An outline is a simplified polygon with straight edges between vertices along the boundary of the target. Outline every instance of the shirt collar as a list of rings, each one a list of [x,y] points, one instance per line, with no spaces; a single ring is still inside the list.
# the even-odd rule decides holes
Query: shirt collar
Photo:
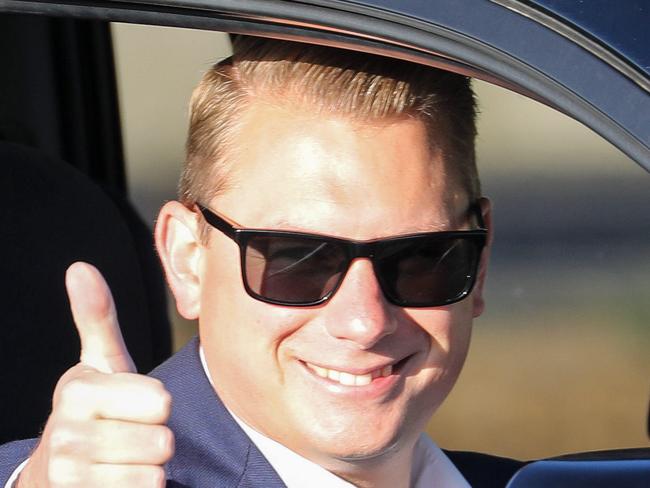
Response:
[[[307,459],[274,440],[256,431],[248,425],[226,406],[229,412],[238,424],[273,467],[288,488],[300,488],[307,486],[314,488],[354,488],[354,485],[333,474],[319,465]],[[426,433],[422,433],[415,446],[412,488],[429,488],[433,486],[440,488],[470,488],[470,486],[458,470],[444,453],[430,438]],[[214,386],[205,358],[203,347],[199,346],[199,353],[202,366],[209,381]]]

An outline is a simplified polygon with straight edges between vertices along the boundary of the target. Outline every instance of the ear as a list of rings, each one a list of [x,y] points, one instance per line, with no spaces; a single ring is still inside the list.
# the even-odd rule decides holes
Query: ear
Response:
[[[156,247],[162,263],[168,283],[176,300],[176,304],[179,314],[188,319],[195,319],[199,316],[201,291],[199,270],[202,248],[199,238],[198,215],[179,202],[175,201],[169,201],[163,206],[159,213],[155,228],[155,239]]]
[[[482,252],[476,285],[472,293],[473,307],[473,315],[475,318],[481,315],[485,308],[484,291],[484,287],[486,279],[493,238],[493,230],[492,207],[490,200],[485,197],[479,198],[479,203],[484,223],[488,231],[488,235],[486,245]]]

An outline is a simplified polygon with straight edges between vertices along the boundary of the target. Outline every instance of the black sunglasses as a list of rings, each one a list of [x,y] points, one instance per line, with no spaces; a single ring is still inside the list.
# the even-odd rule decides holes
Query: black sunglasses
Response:
[[[239,244],[242,276],[245,289],[251,297],[269,303],[290,306],[311,306],[320,304],[332,297],[342,282],[353,259],[369,258],[383,293],[390,303],[403,307],[433,307],[451,304],[468,296],[475,283],[482,250],[486,243],[487,233],[478,204],[474,204],[469,211],[476,216],[480,229],[463,231],[426,232],[365,241],[358,241],[317,234],[288,231],[240,228],[204,206],[197,204],[206,222]]]

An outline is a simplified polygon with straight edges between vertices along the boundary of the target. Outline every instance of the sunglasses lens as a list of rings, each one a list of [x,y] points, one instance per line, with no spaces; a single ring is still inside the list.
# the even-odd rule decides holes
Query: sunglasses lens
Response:
[[[281,236],[275,235],[256,235],[247,242],[244,266],[248,287],[254,294],[271,301],[287,304],[304,305],[319,301],[335,289],[344,271],[345,259],[345,251],[339,246],[319,239],[288,236]]]
[[[428,238],[424,237],[392,241],[385,244],[376,257],[376,271],[385,293],[394,303],[404,306],[439,306],[459,300],[470,292],[474,282],[481,248],[480,241],[463,238]]]

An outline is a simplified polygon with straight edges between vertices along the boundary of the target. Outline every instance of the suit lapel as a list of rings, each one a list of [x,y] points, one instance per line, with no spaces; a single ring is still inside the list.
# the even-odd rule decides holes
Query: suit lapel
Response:
[[[176,450],[174,458],[167,464],[168,487],[217,488],[285,488],[284,484],[268,462],[234,420],[214,391],[203,370],[198,352],[199,342],[195,337],[181,350],[150,374],[163,382],[173,398],[172,409],[169,425],[176,437]]]

